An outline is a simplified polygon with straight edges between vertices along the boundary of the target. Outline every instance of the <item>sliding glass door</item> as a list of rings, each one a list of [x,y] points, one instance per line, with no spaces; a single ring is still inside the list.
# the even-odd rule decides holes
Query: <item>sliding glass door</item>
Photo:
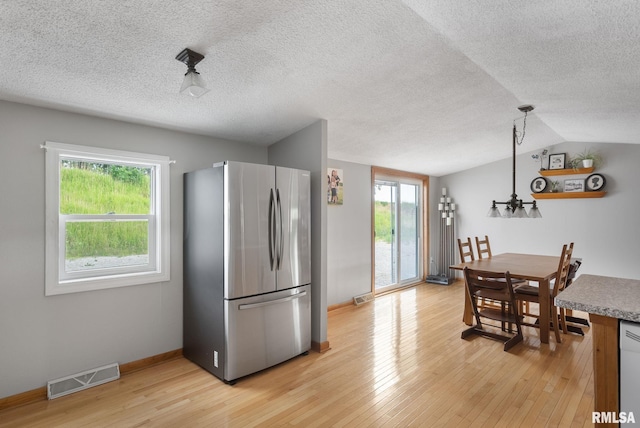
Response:
[[[379,292],[420,281],[422,274],[422,256],[421,252],[422,244],[421,216],[422,208],[422,182],[418,180],[406,179],[395,177],[382,177],[376,176],[374,183],[374,237],[375,291]]]
[[[375,227],[374,231],[375,243],[374,249],[375,253],[375,287],[376,291],[392,285],[397,282],[397,266],[398,262],[397,251],[397,217],[396,212],[398,187],[396,182],[387,182],[376,179],[375,186],[375,214],[374,212]]]

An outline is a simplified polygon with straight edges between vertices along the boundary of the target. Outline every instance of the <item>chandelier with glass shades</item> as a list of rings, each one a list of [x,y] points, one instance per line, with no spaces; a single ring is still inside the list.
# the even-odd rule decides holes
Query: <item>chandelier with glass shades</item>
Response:
[[[487,216],[496,218],[500,217],[505,218],[541,218],[542,216],[538,208],[535,200],[531,202],[525,202],[517,196],[515,188],[516,186],[516,146],[522,144],[525,135],[527,114],[535,108],[531,105],[523,105],[517,108],[525,114],[523,124],[522,132],[519,142],[515,119],[513,124],[512,135],[513,156],[512,163],[512,193],[509,199],[504,202],[499,202],[493,199],[492,204]],[[501,215],[497,205],[506,205],[503,214]],[[533,205],[528,213],[525,211],[524,205]]]

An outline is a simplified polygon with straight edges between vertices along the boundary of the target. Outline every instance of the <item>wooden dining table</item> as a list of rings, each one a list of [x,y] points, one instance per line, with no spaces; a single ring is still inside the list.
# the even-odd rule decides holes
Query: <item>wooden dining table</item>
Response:
[[[477,270],[499,273],[508,271],[513,278],[539,282],[539,295],[540,299],[539,312],[540,339],[542,343],[549,343],[550,318],[550,300],[549,289],[550,281],[555,278],[560,260],[560,256],[548,256],[531,254],[511,253],[503,253],[487,258],[457,264],[450,266],[451,269],[462,270],[466,267]],[[465,292],[465,309],[463,317],[464,324],[471,325],[473,321],[473,312],[469,298]]]

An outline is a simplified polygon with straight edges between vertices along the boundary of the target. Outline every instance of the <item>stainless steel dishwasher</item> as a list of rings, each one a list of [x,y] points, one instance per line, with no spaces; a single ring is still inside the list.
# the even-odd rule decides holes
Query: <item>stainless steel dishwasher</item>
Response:
[[[635,417],[640,416],[640,323],[636,323],[622,320],[620,322],[620,393],[620,412],[626,413],[633,412]]]

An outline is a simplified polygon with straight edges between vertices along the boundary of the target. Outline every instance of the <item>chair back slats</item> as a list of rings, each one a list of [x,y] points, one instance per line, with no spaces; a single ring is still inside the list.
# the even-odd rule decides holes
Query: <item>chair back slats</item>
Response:
[[[573,242],[568,246],[565,244],[562,251],[554,285],[551,297],[554,297],[558,295],[558,293],[564,289],[568,281],[571,270],[571,259],[573,251],[574,244]]]
[[[509,272],[501,273],[487,272],[465,268],[465,278],[467,281],[470,293],[476,296],[482,296],[482,294],[490,293],[494,295],[495,300],[509,301],[514,296],[511,278]]]
[[[581,259],[576,259],[571,262],[569,272],[565,286],[565,288],[569,286],[575,278],[577,271],[581,265]]]
[[[488,258],[492,257],[491,249],[488,236],[486,234],[483,240],[476,236],[475,239],[476,243],[476,247],[479,259]]]
[[[470,237],[466,237],[466,242],[464,242],[458,237],[458,246],[460,258],[460,262],[463,263],[473,261],[475,260],[473,249]]]

